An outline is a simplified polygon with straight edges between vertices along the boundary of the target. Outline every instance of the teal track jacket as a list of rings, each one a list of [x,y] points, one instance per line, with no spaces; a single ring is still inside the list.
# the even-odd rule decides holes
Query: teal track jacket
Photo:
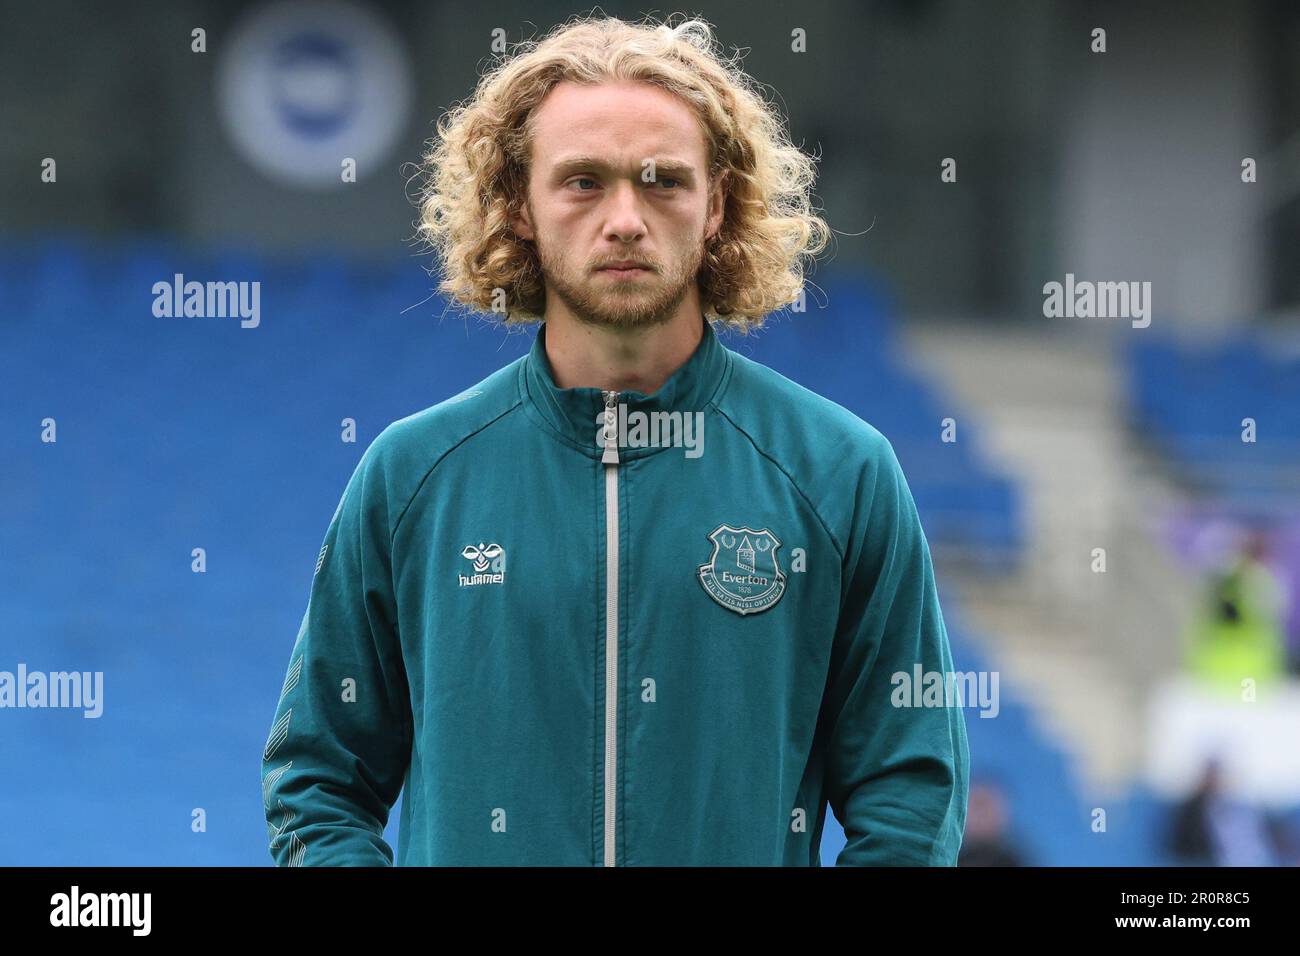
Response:
[[[655,394],[556,387],[546,359],[544,324],[528,353],[459,395],[388,426],[363,453],[328,528],[261,763],[270,852],[278,865],[391,865],[395,857],[382,836],[392,807],[402,793],[396,865],[817,865],[827,804],[847,834],[839,865],[955,865],[965,823],[969,754],[962,706],[895,706],[902,674],[954,671],[927,542],[893,447],[876,429],[840,406],[727,348],[704,319],[703,341]]]

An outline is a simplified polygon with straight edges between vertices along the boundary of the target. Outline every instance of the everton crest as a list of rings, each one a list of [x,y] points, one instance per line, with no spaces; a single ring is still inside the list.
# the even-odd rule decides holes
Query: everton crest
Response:
[[[714,546],[709,562],[698,567],[698,578],[707,593],[722,606],[742,615],[761,612],[773,606],[784,593],[786,579],[779,566],[776,554],[782,543],[767,529],[756,531],[747,527],[738,528],[722,524],[707,536]]]

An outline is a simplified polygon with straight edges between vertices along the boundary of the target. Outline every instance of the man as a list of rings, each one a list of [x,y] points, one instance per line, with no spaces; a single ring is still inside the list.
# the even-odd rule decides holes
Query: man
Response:
[[[1283,678],[1286,673],[1286,652],[1283,634],[1286,608],[1286,593],[1282,583],[1268,563],[1269,541],[1264,532],[1253,530],[1245,534],[1240,552],[1229,557],[1224,567],[1216,569],[1210,577],[1210,588],[1203,606],[1188,627],[1185,640],[1190,671],[1204,682],[1234,695],[1240,693],[1243,680],[1270,682]]]
[[[578,21],[498,67],[444,124],[430,157],[423,223],[443,262],[442,292],[485,311],[503,304],[511,322],[543,320],[530,353],[449,400],[388,426],[361,458],[329,527],[263,761],[270,851],[280,865],[390,865],[394,856],[381,834],[402,792],[397,865],[817,865],[827,803],[847,833],[838,864],[955,865],[966,814],[968,748],[961,706],[893,707],[894,674],[953,671],[928,549],[909,490],[887,439],[853,414],[725,348],[706,319],[719,317],[742,330],[800,294],[800,255],[824,246],[825,224],[807,211],[812,168],[738,71],[715,58],[704,24],[650,27],[611,20]]]

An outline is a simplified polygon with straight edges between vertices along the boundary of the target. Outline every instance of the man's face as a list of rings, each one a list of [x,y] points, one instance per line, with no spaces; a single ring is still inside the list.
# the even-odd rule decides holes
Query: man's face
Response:
[[[644,83],[616,83],[588,86],[565,81],[553,87],[535,113],[526,211],[513,222],[517,233],[537,246],[547,290],[549,312],[556,297],[581,321],[601,326],[642,327],[668,321],[686,300],[699,312],[697,278],[706,240],[716,233],[723,217],[722,183],[709,184],[706,141],[692,108],[660,88]],[[630,261],[642,267],[630,272],[611,271],[610,265]]]

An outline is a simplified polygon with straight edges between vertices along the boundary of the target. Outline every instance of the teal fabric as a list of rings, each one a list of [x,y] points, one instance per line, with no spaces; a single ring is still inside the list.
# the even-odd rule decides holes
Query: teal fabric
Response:
[[[263,758],[263,789],[272,856],[278,865],[392,865],[395,854],[382,837],[391,808],[402,792],[396,865],[601,865],[605,863],[606,643],[606,468],[617,468],[618,520],[614,865],[816,865],[828,805],[848,837],[836,863],[847,865],[955,865],[965,823],[969,754],[962,706],[897,707],[896,674],[954,671],[928,548],[909,489],[889,441],[856,415],[726,347],[704,319],[703,338],[692,356],[655,394],[621,393],[629,426],[616,465],[602,465],[602,391],[556,387],[546,360],[544,324],[530,352],[461,394],[388,426],[364,452],[329,525]],[[700,413],[703,441],[693,449],[638,441],[633,412]]]

